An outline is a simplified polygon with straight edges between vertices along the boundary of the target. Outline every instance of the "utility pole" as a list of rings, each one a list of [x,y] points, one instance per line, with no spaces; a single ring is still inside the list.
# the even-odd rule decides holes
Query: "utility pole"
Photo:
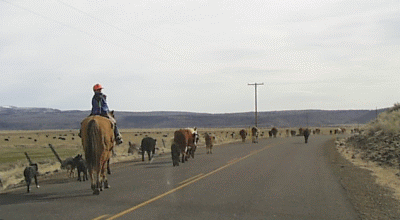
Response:
[[[258,125],[257,118],[257,86],[260,85],[264,85],[264,83],[257,83],[249,84],[251,83],[247,84],[250,85],[255,86],[255,127],[259,126]]]

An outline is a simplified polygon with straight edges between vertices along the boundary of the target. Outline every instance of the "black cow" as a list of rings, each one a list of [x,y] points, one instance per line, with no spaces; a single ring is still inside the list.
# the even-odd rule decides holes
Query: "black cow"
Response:
[[[82,181],[83,178],[83,181],[88,180],[88,173],[87,175],[88,170],[86,162],[82,157],[82,154],[79,154],[73,159],[74,163],[74,164],[77,169],[78,177],[78,181]],[[81,171],[83,174],[82,180],[81,177]]]
[[[156,139],[154,139],[150,137],[146,137],[142,139],[141,145],[140,147],[142,155],[142,161],[144,161],[144,156],[145,152],[147,152],[149,161],[151,160],[155,153]]]
[[[38,181],[37,182],[38,169],[38,165],[35,163],[33,163],[24,169],[24,175],[27,186],[27,191],[29,194],[30,190],[30,185],[32,181],[33,177],[35,181],[35,183],[37,188],[39,188]]]
[[[171,153],[173,164],[173,166],[179,166],[180,154],[181,150],[178,144],[174,142],[173,142],[171,146]]]
[[[310,134],[310,130],[308,128],[304,130],[303,133],[303,134],[305,138],[305,143],[308,143],[308,139]]]

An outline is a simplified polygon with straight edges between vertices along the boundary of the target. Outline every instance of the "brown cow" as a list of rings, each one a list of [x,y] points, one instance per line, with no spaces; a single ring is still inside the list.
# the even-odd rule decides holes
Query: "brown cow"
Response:
[[[212,148],[215,140],[215,136],[211,135],[207,133],[204,134],[205,138],[206,148],[207,154],[212,154]]]
[[[247,135],[247,131],[244,129],[242,129],[242,131],[241,129],[239,133],[242,139],[242,142],[246,142],[245,141]]]
[[[195,142],[195,134],[193,133],[188,129],[181,129],[174,132],[174,138],[173,142],[171,146],[171,152],[174,166],[179,165],[179,155],[176,159],[176,155],[178,155],[182,154],[182,163],[184,163],[188,158],[187,152],[188,146],[192,148],[192,152],[194,153],[196,147]]]

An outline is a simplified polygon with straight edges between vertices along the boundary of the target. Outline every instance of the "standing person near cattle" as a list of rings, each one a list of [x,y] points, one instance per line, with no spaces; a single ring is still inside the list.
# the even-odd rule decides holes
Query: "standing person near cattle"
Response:
[[[110,119],[114,124],[114,133],[116,144],[118,145],[123,143],[122,137],[118,129],[116,124],[116,120],[112,117],[109,116],[109,110],[108,105],[106,101],[106,95],[102,93],[102,91],[103,87],[99,84],[95,84],[93,87],[94,95],[92,99],[92,104],[91,115],[99,115]]]

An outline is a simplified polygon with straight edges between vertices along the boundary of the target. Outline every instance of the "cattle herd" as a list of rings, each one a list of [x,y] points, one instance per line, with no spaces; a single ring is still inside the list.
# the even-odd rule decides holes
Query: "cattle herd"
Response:
[[[199,140],[199,136],[197,128],[192,128],[177,129],[173,134],[173,139],[171,143],[171,155],[173,168],[181,163],[185,163],[190,158],[194,158]],[[70,177],[74,176],[74,170],[77,169],[78,181],[83,181],[88,180],[88,172],[90,172],[90,167],[87,163],[88,155],[85,155],[86,161],[81,153],[73,157],[61,160],[50,144],[50,147],[61,164],[61,168],[67,170],[67,175]],[[146,136],[141,141],[140,147],[138,147],[129,141],[129,154],[136,152],[141,155],[142,161],[145,161],[145,154],[147,153],[148,160],[152,161],[156,151],[156,144],[157,140],[151,137]],[[30,192],[30,186],[33,179],[37,187],[39,187],[37,179],[38,170],[38,166],[36,163],[32,163],[28,157],[30,163],[28,167],[25,168],[24,175],[27,187],[27,192]],[[310,134],[321,134],[321,129],[307,129],[300,128],[298,131],[286,129],[286,136],[304,136],[305,140],[307,144]],[[212,154],[212,149],[217,137],[208,131],[203,134],[207,154]],[[250,132],[253,143],[258,143],[259,131],[258,127],[251,127]],[[273,127],[268,133],[269,137],[276,138],[278,134],[281,136],[277,128]],[[243,143],[245,140],[248,135],[247,129],[241,129],[239,133]],[[345,128],[340,128],[328,131],[331,134],[338,134],[347,132]],[[108,159],[105,165],[108,174],[111,174],[111,172]],[[229,135],[234,137],[235,133],[234,132]],[[261,135],[265,135],[263,131]],[[354,130],[356,133],[358,130]],[[164,145],[164,140],[162,140]]]

